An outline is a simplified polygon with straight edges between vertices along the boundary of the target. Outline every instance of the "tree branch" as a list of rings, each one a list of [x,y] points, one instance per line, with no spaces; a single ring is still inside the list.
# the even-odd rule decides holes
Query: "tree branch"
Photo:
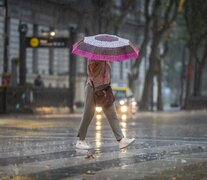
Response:
[[[164,18],[164,24],[168,23],[169,15],[173,6],[173,4],[174,0],[170,0],[168,7],[167,7],[165,12],[164,15],[165,13]]]
[[[201,62],[201,66],[205,67],[204,66],[206,65],[207,61],[207,41],[206,41],[204,49],[204,51]]]
[[[160,56],[160,58],[161,60],[165,58],[167,55],[169,51],[169,41],[167,40],[165,40],[164,45],[164,51],[163,52]]]
[[[174,1],[175,0],[171,0],[171,1],[167,9],[170,10],[167,14],[167,10],[165,13],[165,18],[163,27],[161,28],[159,32],[162,34],[168,29],[169,29],[175,20],[177,16],[178,12],[178,0]],[[171,12],[170,11],[172,10],[173,6],[174,4],[174,10],[173,14],[171,18],[169,16]]]
[[[135,61],[135,62],[132,67],[133,68],[135,68],[137,70],[135,74],[135,77],[138,77],[139,70],[139,66],[141,62],[141,60],[144,55],[146,51],[146,49],[149,39],[149,28],[151,21],[152,17],[149,14],[149,8],[150,0],[146,0],[144,6],[145,4],[144,10],[145,8],[145,13],[144,11],[145,17],[144,33],[144,38],[141,44],[139,55],[139,60]]]

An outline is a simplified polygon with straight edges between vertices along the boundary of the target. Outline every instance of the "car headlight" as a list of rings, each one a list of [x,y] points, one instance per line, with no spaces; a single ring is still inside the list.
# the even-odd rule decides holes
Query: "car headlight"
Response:
[[[137,105],[136,101],[133,101],[132,104],[134,106],[136,106]]]
[[[121,106],[121,112],[127,112],[127,108],[128,110],[127,106]]]
[[[96,112],[101,112],[102,111],[102,107],[96,107]]]
[[[124,105],[125,103],[125,101],[123,100],[121,100],[119,101],[120,105]]]

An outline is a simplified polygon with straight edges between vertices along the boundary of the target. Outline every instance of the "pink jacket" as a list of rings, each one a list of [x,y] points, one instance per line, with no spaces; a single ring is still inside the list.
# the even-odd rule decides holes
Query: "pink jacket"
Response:
[[[87,82],[92,86],[92,84],[91,82],[92,80],[95,87],[96,88],[103,85],[109,84],[111,81],[110,72],[111,74],[111,63],[108,61],[100,61],[88,60],[87,66],[87,70],[88,78]]]

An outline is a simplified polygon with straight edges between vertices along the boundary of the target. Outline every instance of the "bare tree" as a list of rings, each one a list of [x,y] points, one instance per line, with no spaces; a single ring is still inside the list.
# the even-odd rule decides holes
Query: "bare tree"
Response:
[[[87,3],[88,2],[86,7],[82,7],[82,15],[80,18],[80,23],[78,24],[81,24],[83,29],[86,29],[88,35],[103,33],[113,33],[117,34],[120,30],[125,22],[128,13],[133,9],[136,7],[136,0],[122,0],[119,6],[115,6],[114,1],[96,0],[87,0]]]
[[[144,21],[143,40],[142,40],[140,49],[139,54],[138,60],[134,61],[133,65],[132,66],[132,71],[129,75],[128,73],[129,86],[132,90],[134,93],[136,85],[136,81],[139,77],[139,69],[142,60],[146,53],[146,50],[149,40],[150,22],[151,24],[152,15],[149,9],[151,5],[151,0],[147,0],[145,1],[144,2]]]
[[[171,29],[172,25],[175,20],[178,13],[178,1],[170,0],[164,2],[160,0],[155,0],[153,1],[152,18],[152,37],[151,50],[149,60],[149,67],[147,71],[142,97],[142,99],[140,105],[140,110],[148,110],[149,106],[149,98],[152,90],[153,78],[155,74],[155,67],[158,65],[159,72],[163,71],[162,70],[161,65],[159,61],[160,54],[159,49],[160,44],[162,41],[162,39],[166,32],[168,32],[170,28]],[[162,88],[160,83],[158,87],[159,88],[158,93],[159,91],[159,98],[161,98],[161,90]],[[162,80],[161,76],[162,77],[160,72],[159,78],[158,78],[161,83]],[[161,99],[158,100],[161,101]]]
[[[207,6],[207,2],[204,0],[198,0],[196,1],[190,0],[186,2],[184,15],[188,34],[188,48],[189,50],[188,67],[186,83],[186,88],[185,97],[184,108],[187,107],[189,99],[192,94],[192,90],[191,87],[193,87],[193,95],[196,96],[201,96],[202,84],[202,78],[204,70],[205,65],[206,67],[207,61],[207,29],[206,20],[207,16],[206,14]],[[193,73],[194,75],[194,85],[193,82]]]

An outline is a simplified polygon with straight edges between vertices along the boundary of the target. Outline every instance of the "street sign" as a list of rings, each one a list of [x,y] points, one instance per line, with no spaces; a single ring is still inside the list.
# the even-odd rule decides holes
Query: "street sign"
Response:
[[[64,37],[56,38],[52,38],[48,37],[50,38],[40,37],[27,37],[26,40],[26,46],[29,48],[69,48],[69,38],[62,38]]]

